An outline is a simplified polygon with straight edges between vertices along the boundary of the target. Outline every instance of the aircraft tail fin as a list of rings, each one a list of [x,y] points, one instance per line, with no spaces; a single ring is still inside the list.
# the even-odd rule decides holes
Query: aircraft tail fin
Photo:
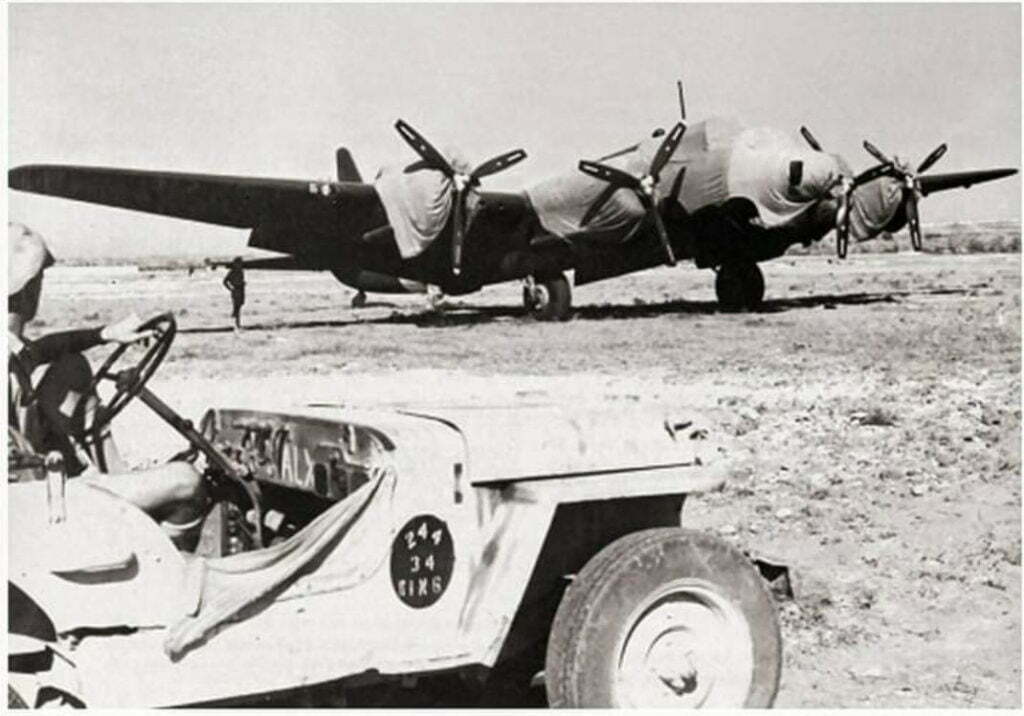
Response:
[[[362,183],[362,179],[357,167],[351,154],[346,147],[339,147],[336,153],[337,176],[339,181],[346,182],[357,182]]]

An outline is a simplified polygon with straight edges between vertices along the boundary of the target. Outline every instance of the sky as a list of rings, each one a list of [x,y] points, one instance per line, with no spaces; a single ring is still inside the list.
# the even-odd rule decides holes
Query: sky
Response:
[[[511,191],[623,146],[678,119],[675,81],[684,80],[688,119],[731,114],[750,126],[770,126],[794,132],[805,123],[829,151],[840,151],[857,170],[874,163],[860,146],[864,139],[916,163],[942,141],[951,149],[932,172],[1021,165],[1021,7],[1017,5],[765,4],[436,5],[428,4],[177,4],[50,5],[8,4],[8,164],[59,163],[308,179],[333,177],[335,147],[348,145],[365,178],[381,165],[413,157],[392,126],[402,117],[438,146],[456,146],[476,161],[522,146],[530,157],[511,171],[484,181],[484,188]],[[8,214],[45,235],[58,256],[227,255],[244,247],[247,232],[8,191]],[[965,191],[946,192],[921,203],[924,223],[1021,218],[1020,176]]]

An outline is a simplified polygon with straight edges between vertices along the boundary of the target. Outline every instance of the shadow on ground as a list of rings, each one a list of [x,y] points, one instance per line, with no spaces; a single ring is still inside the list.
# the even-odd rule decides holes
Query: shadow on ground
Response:
[[[474,306],[458,303],[435,311],[427,309],[408,313],[394,312],[388,316],[365,319],[357,317],[342,319],[260,323],[246,325],[244,329],[267,331],[286,329],[339,328],[356,325],[380,325],[387,324],[410,325],[426,328],[436,328],[480,325],[503,319],[514,319],[525,323],[534,321],[518,306]],[[938,288],[916,290],[820,295],[766,300],[756,313],[778,313],[802,309],[835,309],[841,306],[849,306],[900,302],[904,298],[919,296],[962,295],[977,293],[975,288]],[[674,315],[729,315],[720,309],[716,301],[696,301],[674,300],[665,302],[624,305],[601,304],[580,306],[573,310],[573,320],[607,320],[645,318]],[[230,325],[222,326],[207,326],[179,329],[182,334],[228,333],[234,331]],[[368,304],[367,308],[374,306],[390,306],[390,304]]]

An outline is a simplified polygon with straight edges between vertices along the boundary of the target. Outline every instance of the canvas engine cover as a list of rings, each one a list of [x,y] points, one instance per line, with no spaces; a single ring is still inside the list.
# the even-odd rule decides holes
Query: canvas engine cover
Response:
[[[657,201],[671,196],[690,214],[704,207],[719,205],[734,197],[747,198],[756,206],[763,226],[772,227],[787,223],[825,196],[845,167],[837,156],[815,151],[784,133],[768,129],[747,129],[730,118],[713,118],[689,125],[677,149],[662,170],[657,189]],[[607,184],[575,169],[530,186],[526,191],[546,231],[562,236],[585,231],[608,231],[620,241],[629,235],[621,229],[634,227],[643,217],[643,207],[631,191],[619,189],[583,227],[582,221],[590,208],[608,188]],[[639,177],[647,172],[664,137],[650,137],[643,140],[631,151],[603,162]],[[795,161],[801,162],[800,182],[790,185],[791,164]]]
[[[453,205],[454,186],[452,181],[440,171],[426,168],[421,160],[409,164],[392,164],[382,167],[373,183],[383,204],[402,259],[410,259],[422,253],[440,234],[448,221]],[[471,166],[457,150],[447,149],[443,152],[449,164],[458,172],[469,173]],[[475,194],[471,190],[467,200],[467,212],[470,216],[475,203]]]

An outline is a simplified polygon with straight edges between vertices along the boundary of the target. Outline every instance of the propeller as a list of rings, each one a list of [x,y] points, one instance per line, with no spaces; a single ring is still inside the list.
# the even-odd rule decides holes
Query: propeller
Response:
[[[822,147],[810,131],[806,126],[801,126],[799,131],[805,140],[815,151],[822,152]]]
[[[893,170],[893,165],[890,161],[871,168],[851,179],[845,176],[840,179],[841,189],[839,204],[835,220],[837,248],[837,256],[842,259],[846,258],[849,241],[850,206],[853,193],[858,187],[879,177],[888,174]]]
[[[918,202],[922,195],[921,186],[918,176],[933,166],[946,152],[948,148],[945,143],[939,145],[924,159],[915,171],[911,171],[909,165],[896,159],[890,159],[866,139],[863,144],[865,150],[877,159],[889,162],[894,166],[890,173],[903,181],[904,189],[905,210],[913,249],[919,251],[922,247],[922,238],[918,207]]]
[[[843,260],[847,255],[849,240],[849,226],[851,201],[853,193],[858,187],[893,171],[895,166],[894,162],[883,155],[879,152],[876,157],[881,163],[852,178],[845,176],[840,178],[839,183],[841,188],[838,207],[835,218],[836,241],[837,256]],[[819,152],[823,152],[822,146],[806,126],[800,126],[800,133],[811,148]]]
[[[609,183],[610,187],[615,190],[622,188],[632,190],[637,196],[655,227],[666,253],[666,263],[670,266],[675,266],[676,259],[655,200],[655,191],[660,178],[660,173],[677,148],[686,130],[684,122],[678,122],[665,137],[656,153],[646,174],[639,178],[620,169],[598,162],[583,160],[579,163],[579,169],[585,174]],[[609,198],[614,191],[603,193],[599,200],[600,205]],[[593,206],[588,214],[597,213]]]
[[[407,123],[399,119],[394,126],[402,137],[422,159],[427,168],[439,171],[452,181],[454,189],[454,206],[452,252],[452,270],[455,275],[461,274],[462,243],[467,229],[465,217],[468,192],[479,186],[481,179],[505,170],[525,159],[527,155],[523,149],[516,149],[491,158],[479,165],[468,174],[456,171],[444,157],[425,139]]]

